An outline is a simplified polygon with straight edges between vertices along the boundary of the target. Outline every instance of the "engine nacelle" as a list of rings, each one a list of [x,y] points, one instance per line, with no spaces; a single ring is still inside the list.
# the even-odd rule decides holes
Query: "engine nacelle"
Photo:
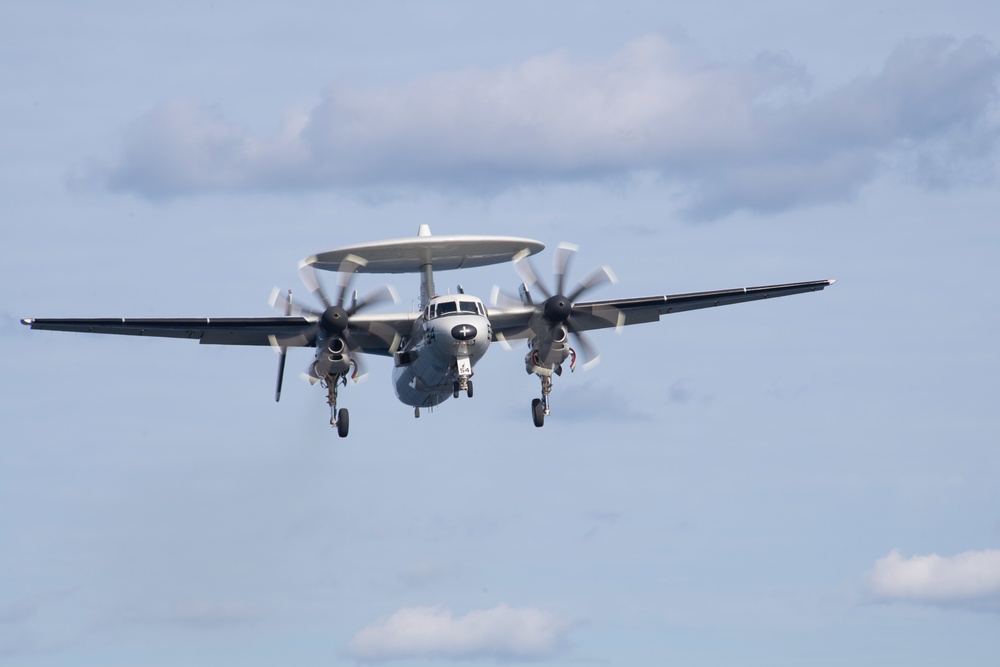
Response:
[[[346,341],[341,336],[334,336],[321,341],[317,348],[316,358],[314,369],[318,376],[335,377],[351,370],[352,362]]]
[[[558,324],[529,340],[530,349],[525,358],[526,370],[529,374],[537,372],[541,369],[559,374],[561,370],[561,364],[572,354],[568,342],[568,330],[564,325]]]

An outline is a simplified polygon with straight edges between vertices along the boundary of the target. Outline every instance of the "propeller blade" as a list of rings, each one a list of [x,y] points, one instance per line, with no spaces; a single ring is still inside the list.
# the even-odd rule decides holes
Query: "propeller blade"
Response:
[[[391,326],[382,322],[371,322],[363,327],[359,326],[353,327],[355,331],[362,331],[377,338],[386,345],[388,353],[391,355],[397,351],[401,340],[399,333]]]
[[[269,306],[274,310],[279,313],[289,316],[305,317],[311,319],[318,318],[322,313],[308,306],[303,305],[293,300],[282,298],[280,288],[274,287],[268,300]]]
[[[313,361],[308,367],[306,371],[300,374],[300,378],[310,383],[310,385],[314,385],[321,380],[315,370],[315,361]]]
[[[503,333],[498,331],[494,334],[497,341],[505,351],[510,351],[513,349]]]
[[[354,369],[351,375],[351,377],[354,383],[359,383],[365,381],[368,377],[368,372],[366,366],[361,358],[360,349],[353,349],[351,355],[351,360],[354,365]]]
[[[277,312],[283,312],[285,302],[281,295],[281,290],[276,285],[272,290],[268,298],[268,305]]]
[[[272,349],[279,355],[283,353],[288,347],[310,347],[316,336],[316,326],[312,326],[307,329],[308,333],[303,332],[299,334],[279,336],[273,334],[268,336],[268,339]]]
[[[577,288],[569,297],[570,303],[574,303],[583,293],[597,286],[607,282],[614,284],[618,282],[617,276],[613,272],[610,267],[605,265],[594,269],[584,276]]]
[[[312,263],[317,258],[313,256],[299,262],[298,267],[300,278],[309,291],[318,296],[325,308],[329,309],[333,305],[328,298],[319,281]]]
[[[286,348],[283,348],[280,353],[275,396],[275,401],[279,403],[283,380],[283,376],[286,360]]]
[[[526,305],[517,297],[515,297],[506,293],[498,286],[494,285],[491,292],[490,301],[491,305],[498,307],[504,307],[511,308]]]
[[[590,328],[609,326],[614,327],[617,333],[621,333],[625,323],[625,314],[619,309],[612,306],[596,306],[587,308],[573,307],[571,314],[571,319],[575,320],[578,328],[581,320],[585,322],[588,320],[599,320],[599,323],[593,324]]]
[[[337,304],[344,308],[345,305],[345,299],[348,293],[350,284],[357,270],[367,265],[367,260],[352,254],[348,254],[341,262],[338,268],[337,279],[338,288],[337,300]]]
[[[386,301],[399,302],[399,297],[394,287],[390,285],[383,285],[369,292],[356,301],[347,312],[349,316],[353,315],[360,310],[371,305]]]
[[[283,381],[283,376],[286,362],[287,352],[287,347],[283,346],[279,346],[279,361],[275,394],[275,401],[279,403]],[[284,313],[286,317],[290,315],[293,307],[292,300],[292,292],[288,289],[287,296],[284,302],[285,304]],[[272,307],[277,307],[277,287],[271,296],[271,303]],[[277,341],[275,336],[269,336],[272,345],[276,345]]]
[[[565,286],[565,276],[570,262],[574,254],[579,250],[579,246],[561,241],[557,247],[553,255],[553,273],[556,278],[556,294],[565,294],[564,290]]]
[[[573,325],[572,322],[567,322],[567,326],[571,335],[575,338],[582,352],[584,360],[583,370],[588,370],[598,364],[600,356],[597,349],[584,334]]]
[[[525,251],[517,254],[513,259],[513,265],[515,270],[524,283],[530,288],[536,285],[546,298],[550,298],[552,295],[539,280],[528,258],[528,253]]]

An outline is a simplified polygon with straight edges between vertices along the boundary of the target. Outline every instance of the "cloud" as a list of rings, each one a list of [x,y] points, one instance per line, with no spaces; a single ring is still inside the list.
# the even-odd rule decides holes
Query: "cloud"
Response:
[[[163,609],[134,613],[135,619],[153,623],[172,624],[208,628],[244,624],[259,620],[263,615],[259,609],[245,604],[227,601],[220,602],[199,600],[191,600]]]
[[[696,382],[691,377],[683,377],[674,381],[667,390],[667,399],[668,403],[678,405],[687,405],[697,402],[703,404],[710,403],[713,399],[712,395],[699,389]]]
[[[951,557],[940,556],[935,554],[905,558],[896,549],[878,560],[868,577],[869,590],[876,599],[887,601],[905,601],[952,607],[957,606],[981,610],[1000,611],[1000,550],[967,551]]]
[[[574,383],[567,382],[559,388],[559,392],[555,399],[553,410],[557,410],[560,417],[578,422],[587,421],[634,421],[651,419],[651,415],[636,409],[633,401],[617,387],[592,381],[578,380]]]
[[[431,582],[435,581],[450,574],[451,570],[445,564],[438,560],[429,558],[418,562],[413,563],[404,568],[399,577],[400,582],[405,586],[410,588],[424,586]]]
[[[492,69],[471,68],[430,74],[395,87],[367,88],[342,84],[329,86],[314,109],[289,115],[280,133],[258,136],[210,109],[186,100],[163,104],[133,124],[119,158],[100,175],[110,188],[156,198],[212,192],[334,190],[373,194],[416,188],[491,194],[526,184],[656,178],[679,193],[682,211],[691,219],[713,219],[741,209],[771,211],[848,198],[885,166],[903,169],[918,179],[944,187],[964,177],[963,164],[988,160],[995,152],[997,128],[990,116],[996,99],[1000,57],[986,39],[910,39],[898,45],[878,74],[861,76],[840,87],[812,96],[807,69],[786,54],[763,53],[744,62],[713,62],[656,34],[635,40],[602,62],[581,62],[559,52]]]
[[[21,624],[27,622],[37,615],[48,605],[66,600],[74,595],[77,590],[67,588],[65,589],[51,589],[33,593],[22,597],[12,602],[0,605],[0,625],[11,624]]]
[[[348,655],[359,660],[376,661],[415,658],[438,659],[514,659],[527,660],[551,657],[566,649],[566,635],[573,625],[549,612],[531,608],[514,608],[501,604],[492,609],[472,611],[460,618],[440,607],[405,608],[360,630],[350,641],[346,650]]]

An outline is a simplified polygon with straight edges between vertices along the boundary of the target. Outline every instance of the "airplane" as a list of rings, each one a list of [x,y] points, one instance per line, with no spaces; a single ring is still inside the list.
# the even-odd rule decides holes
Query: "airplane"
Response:
[[[21,319],[30,329],[196,339],[202,344],[271,346],[280,354],[275,399],[280,400],[287,350],[291,347],[314,347],[314,357],[305,376],[326,389],[332,425],[343,438],[349,433],[349,411],[338,407],[339,389],[363,373],[365,353],[393,358],[392,382],[398,400],[414,409],[415,417],[451,398],[472,397],[474,368],[493,342],[509,349],[511,341],[526,340],[525,370],[541,379],[541,394],[531,401],[532,423],[540,428],[551,413],[549,398],[555,376],[561,376],[567,364],[574,371],[579,351],[586,369],[598,362],[598,353],[584,331],[654,322],[667,314],[817,291],[835,283],[833,279],[692,293],[586,301],[579,299],[597,286],[618,281],[611,269],[603,265],[586,274],[572,290],[567,286],[567,269],[578,246],[561,243],[553,254],[554,284],[545,285],[527,258],[545,249],[540,241],[516,237],[459,235],[433,236],[428,225],[420,225],[417,236],[342,247],[305,258],[298,265],[301,280],[323,307],[309,307],[293,301],[290,289],[283,297],[276,287],[271,296],[270,305],[283,314],[278,317],[224,318],[127,318]],[[459,286],[457,294],[439,294],[435,289],[434,272],[493,265],[510,260],[521,281],[517,298],[494,287],[490,307]],[[360,298],[356,291],[347,299],[353,277],[360,273],[420,273],[420,309],[412,312],[365,313],[372,304],[398,299],[393,288],[385,285]],[[316,270],[336,271],[338,290],[332,300],[318,279]]]

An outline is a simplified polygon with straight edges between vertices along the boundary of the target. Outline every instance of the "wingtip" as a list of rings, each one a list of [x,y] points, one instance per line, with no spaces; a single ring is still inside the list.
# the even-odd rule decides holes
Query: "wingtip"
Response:
[[[33,318],[23,318],[19,321],[24,325],[31,326],[33,322]]]
[[[837,281],[837,279],[828,279],[827,282],[828,286],[831,285],[835,284]]]

